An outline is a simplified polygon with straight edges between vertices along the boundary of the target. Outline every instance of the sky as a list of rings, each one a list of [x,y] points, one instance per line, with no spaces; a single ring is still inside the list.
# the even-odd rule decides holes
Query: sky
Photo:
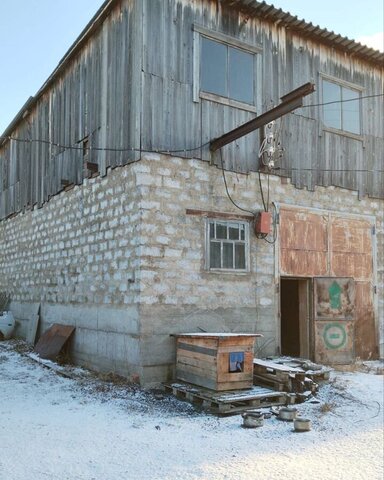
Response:
[[[102,4],[104,0],[0,0],[0,134],[5,130],[30,96],[35,95],[88,22]],[[276,0],[267,2],[321,27],[376,48],[383,50],[384,11],[383,0],[309,0]]]

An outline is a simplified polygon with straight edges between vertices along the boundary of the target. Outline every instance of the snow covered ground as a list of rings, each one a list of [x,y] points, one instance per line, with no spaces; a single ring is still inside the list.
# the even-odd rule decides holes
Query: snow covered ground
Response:
[[[370,373],[334,373],[329,383],[323,384],[317,397],[318,403],[307,402],[297,406],[302,416],[312,419],[312,431],[303,433],[294,433],[292,423],[281,422],[274,417],[266,420],[263,427],[255,429],[243,429],[241,415],[220,418],[195,411],[192,406],[168,396],[98,379],[78,369],[76,379],[65,378],[17,351],[15,342],[1,342],[0,347],[0,480],[125,480],[148,479],[152,480],[195,479],[219,480],[328,479],[383,479],[383,376]]]

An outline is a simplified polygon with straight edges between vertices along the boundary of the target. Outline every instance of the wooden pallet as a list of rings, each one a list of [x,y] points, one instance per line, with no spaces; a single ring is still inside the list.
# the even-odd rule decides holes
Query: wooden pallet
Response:
[[[277,392],[268,388],[257,386],[244,390],[239,390],[223,392],[218,392],[182,382],[165,384],[165,389],[179,399],[187,401],[213,413],[224,415],[229,415],[256,408],[285,405],[292,402],[292,398],[285,392]]]
[[[292,358],[288,357],[279,357],[272,362],[280,367],[285,367],[291,369],[298,369],[304,371],[306,377],[311,379],[316,382],[327,381],[330,377],[331,368],[324,366],[315,364],[309,360]]]
[[[309,391],[314,394],[318,389],[317,383],[301,368],[258,359],[254,359],[254,384],[266,386],[278,391],[297,392],[304,393],[302,392]]]
[[[283,382],[288,380],[293,374],[297,379],[304,380],[305,375],[305,371],[302,369],[279,364],[271,361],[267,361],[258,359],[254,359],[253,363],[254,367],[254,373],[265,375],[273,376],[277,379]]]
[[[258,386],[262,386],[273,389],[275,391],[286,391],[290,392],[292,389],[290,381],[281,381],[273,376],[267,375],[262,375],[254,374],[253,381],[254,385]]]

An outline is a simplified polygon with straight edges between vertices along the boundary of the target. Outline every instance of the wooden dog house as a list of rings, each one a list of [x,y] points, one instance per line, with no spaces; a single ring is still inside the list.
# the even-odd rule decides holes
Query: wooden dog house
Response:
[[[262,336],[258,334],[214,333],[187,333],[176,335],[176,375],[177,379],[218,391],[250,388],[253,384],[253,362],[255,337]]]

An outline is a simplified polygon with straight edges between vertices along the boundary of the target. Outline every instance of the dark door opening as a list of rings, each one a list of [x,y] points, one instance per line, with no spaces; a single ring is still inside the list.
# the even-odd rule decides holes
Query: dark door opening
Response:
[[[309,358],[310,354],[309,349],[309,315],[308,317],[309,303],[308,299],[309,291],[309,284],[307,279],[301,279],[281,278],[280,291],[280,308],[281,330],[281,353],[284,355]]]

